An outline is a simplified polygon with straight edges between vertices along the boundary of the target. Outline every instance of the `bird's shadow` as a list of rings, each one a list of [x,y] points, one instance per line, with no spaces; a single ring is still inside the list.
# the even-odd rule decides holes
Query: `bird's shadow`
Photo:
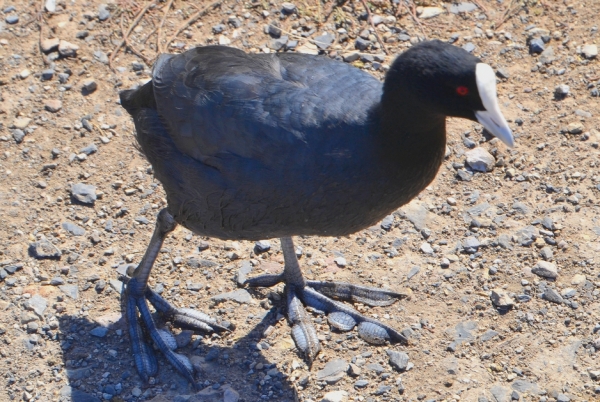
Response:
[[[297,393],[288,377],[280,372],[265,379],[265,375],[269,369],[275,368],[275,364],[267,360],[256,346],[262,340],[265,329],[277,322],[278,311],[275,307],[270,310],[241,338],[236,337],[236,330],[223,337],[233,339],[224,346],[211,345],[206,337],[199,337],[184,347],[179,348],[175,351],[190,358],[196,368],[201,368],[196,377],[201,391],[194,390],[187,380],[177,373],[157,350],[159,371],[152,384],[145,383],[138,375],[133,360],[124,316],[110,326],[103,337],[94,336],[102,333],[102,326],[86,317],[63,314],[58,317],[59,325],[54,335],[60,343],[63,365],[55,367],[56,374],[66,377],[69,385],[60,390],[62,401],[84,402],[99,402],[113,394],[115,401],[127,401],[148,400],[158,395],[163,395],[156,401],[188,401],[188,396],[199,394],[202,401],[223,401],[224,391],[230,387],[240,395],[239,401],[259,401],[263,395],[279,400],[298,401]]]

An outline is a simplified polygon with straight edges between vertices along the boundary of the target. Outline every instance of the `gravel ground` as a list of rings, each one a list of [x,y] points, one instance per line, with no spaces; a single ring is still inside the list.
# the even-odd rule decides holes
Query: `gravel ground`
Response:
[[[335,2],[224,1],[215,3],[183,1],[151,2],[120,0],[112,3],[47,0],[27,3],[3,2],[0,29],[0,342],[2,401],[262,401],[590,401],[600,399],[600,339],[599,216],[600,70],[597,53],[599,1],[480,0],[474,3],[361,1]],[[190,356],[205,388],[198,394],[160,357],[160,374],[146,385],[136,374],[120,309],[121,282],[117,280],[140,260],[152,232],[157,212],[165,205],[164,195],[148,164],[135,147],[132,122],[118,103],[118,92],[149,80],[152,62],[159,51],[179,52],[194,46],[221,43],[253,52],[297,51],[339,59],[382,77],[395,55],[424,38],[440,38],[473,52],[498,71],[500,104],[516,135],[517,147],[511,150],[482,133],[479,124],[450,119],[447,157],[436,180],[419,197],[374,227],[344,238],[296,238],[305,274],[312,279],[334,279],[387,287],[406,292],[410,297],[386,308],[355,307],[403,331],[410,345],[371,346],[352,333],[332,331],[323,317],[313,316],[324,349],[309,369],[296,350],[282,312],[282,287],[249,291],[237,288],[238,275],[281,271],[283,258],[276,238],[258,244],[201,238],[180,227],[167,238],[151,277],[151,286],[176,305],[196,308],[237,326],[234,332],[223,337],[175,331],[180,353]]]

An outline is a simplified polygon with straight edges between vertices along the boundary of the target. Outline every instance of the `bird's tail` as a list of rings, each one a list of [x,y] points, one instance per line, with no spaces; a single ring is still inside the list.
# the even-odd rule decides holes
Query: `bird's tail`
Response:
[[[152,81],[150,81],[137,89],[125,90],[120,92],[119,94],[122,107],[125,108],[130,115],[134,116],[136,112],[143,108],[147,108],[156,109],[156,104],[154,96],[153,85]]]

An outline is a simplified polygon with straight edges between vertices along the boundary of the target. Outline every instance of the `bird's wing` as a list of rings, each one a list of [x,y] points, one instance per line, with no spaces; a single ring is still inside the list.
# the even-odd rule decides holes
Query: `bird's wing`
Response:
[[[302,148],[311,147],[306,153],[314,153],[314,147],[322,145],[325,150],[340,139],[327,136],[340,136],[349,131],[363,130],[371,109],[381,98],[381,83],[370,75],[350,66],[326,58],[299,54],[252,55],[233,48],[215,46],[197,48],[179,55],[162,55],[154,67],[153,76],[154,93],[158,111],[178,148],[189,156],[207,163],[214,157],[233,155],[258,161],[278,156],[282,157],[291,152],[302,152]]]

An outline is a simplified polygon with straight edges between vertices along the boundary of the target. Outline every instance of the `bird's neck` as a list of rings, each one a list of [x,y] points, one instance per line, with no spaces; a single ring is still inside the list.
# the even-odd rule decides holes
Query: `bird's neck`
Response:
[[[382,149],[386,158],[392,163],[404,165],[416,166],[426,163],[441,163],[440,154],[444,155],[446,140],[446,127],[444,115],[433,111],[414,99],[409,93],[404,93],[401,88],[396,87],[393,92],[389,93],[384,92],[380,106],[380,134]]]

